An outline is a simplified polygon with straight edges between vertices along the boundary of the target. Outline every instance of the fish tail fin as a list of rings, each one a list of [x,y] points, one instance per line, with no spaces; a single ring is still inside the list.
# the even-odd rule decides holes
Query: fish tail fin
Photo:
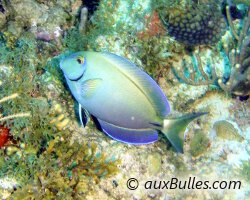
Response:
[[[170,142],[175,148],[178,152],[183,153],[184,135],[186,128],[190,122],[196,118],[205,114],[209,114],[206,112],[200,112],[202,113],[197,113],[185,115],[181,117],[177,118],[164,119],[164,123],[163,127],[161,131],[167,138]]]

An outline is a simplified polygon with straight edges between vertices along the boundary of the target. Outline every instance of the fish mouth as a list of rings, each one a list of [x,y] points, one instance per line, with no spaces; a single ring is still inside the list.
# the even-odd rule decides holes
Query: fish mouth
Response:
[[[67,78],[71,81],[75,81],[75,82],[81,79],[82,78],[84,73],[81,74],[83,75],[81,75],[77,78],[76,79],[72,79],[68,77]]]

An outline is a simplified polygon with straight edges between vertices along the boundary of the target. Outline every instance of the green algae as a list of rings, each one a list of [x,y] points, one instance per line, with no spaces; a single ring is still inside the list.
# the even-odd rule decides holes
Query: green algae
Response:
[[[170,66],[171,55],[177,51],[181,51],[184,47],[177,47],[172,40],[172,42],[167,39],[166,36],[160,35],[149,35],[147,38],[147,30],[141,30],[142,32],[135,31],[135,28],[123,20],[121,15],[115,15],[115,11],[120,12],[118,9],[119,1],[108,1],[104,0],[99,3],[98,8],[93,15],[90,20],[86,22],[85,33],[81,33],[77,28],[69,29],[62,40],[63,48],[67,49],[70,52],[74,52],[86,50],[93,51],[114,51],[115,39],[119,40],[122,38],[120,46],[124,49],[124,57],[130,56],[130,60],[134,62],[140,67],[141,67],[152,77],[157,80],[165,67]],[[149,19],[155,10],[151,8],[147,10],[142,10],[140,14],[134,14],[135,1],[126,1],[128,11],[126,11],[132,15],[136,15],[135,19],[144,23],[148,17]],[[96,41],[106,42],[105,46]],[[75,22],[76,26],[80,23],[76,18]],[[139,34],[146,35],[145,37]],[[118,20],[114,17],[118,17]]]
[[[186,174],[188,170],[182,158],[177,155],[172,151],[169,151],[168,154],[167,158],[167,162],[171,163],[175,168],[176,169],[176,173],[179,175],[184,175]]]
[[[190,145],[190,152],[192,156],[196,157],[204,153],[207,149],[209,144],[209,140],[205,134],[201,131],[196,131],[195,135],[194,136],[191,140]]]
[[[154,36],[155,37],[137,39],[136,47],[140,49],[140,50],[137,56],[142,62],[145,67],[145,71],[152,77],[156,80],[165,67],[168,66],[169,62],[169,58],[171,55],[170,51],[169,53],[168,51],[168,47],[171,46],[166,42],[166,38]]]
[[[113,34],[114,31],[124,36],[124,45],[126,49],[139,45],[143,51],[139,57],[145,62],[147,70],[153,78],[157,73],[158,67],[162,68],[166,59],[169,55],[165,50],[166,44],[163,49],[162,41],[157,37],[152,38],[149,43],[144,39],[138,37],[136,32],[124,28],[122,23],[117,23],[114,29],[115,20],[111,15],[118,4],[114,2],[111,6],[107,6],[107,1],[102,1],[99,8],[95,13],[92,21],[88,24],[85,35],[79,33],[78,29],[70,29],[62,40],[62,47],[55,47],[52,42],[52,46],[46,46],[44,42],[35,40],[34,36],[27,34],[18,39],[16,38],[12,39],[10,34],[5,33],[2,40],[0,52],[1,64],[10,65],[14,67],[10,75],[7,77],[2,74],[1,79],[5,84],[5,88],[2,88],[2,96],[10,95],[14,90],[19,93],[20,98],[14,100],[9,103],[5,103],[1,106],[5,114],[21,110],[30,111],[32,115],[32,119],[17,119],[6,122],[9,127],[14,138],[17,142],[17,147],[24,143],[26,148],[20,148],[19,152],[13,154],[8,157],[2,150],[0,158],[2,165],[0,176],[14,177],[21,184],[14,193],[13,198],[19,197],[41,199],[46,196],[49,198],[63,198],[68,199],[73,198],[78,192],[86,190],[91,182],[97,183],[101,178],[110,176],[117,172],[119,161],[110,161],[107,157],[102,154],[97,154],[96,144],[87,144],[81,145],[76,141],[70,146],[71,132],[67,128],[62,131],[57,129],[56,125],[50,122],[54,119],[55,115],[51,112],[51,98],[47,98],[46,87],[43,85],[49,84],[43,79],[44,73],[50,73],[50,79],[48,83],[53,83],[56,87],[63,88],[65,92],[60,95],[60,101],[69,102],[72,106],[73,102],[67,91],[63,85],[63,80],[61,72],[58,68],[60,59],[73,52],[83,50],[97,50],[100,48],[96,41],[99,36],[104,35],[108,36]],[[51,60],[51,52],[55,50],[59,53],[65,50],[66,48],[68,52]],[[67,113],[72,113],[67,105],[65,108]],[[148,52],[152,57],[156,59],[149,60]],[[152,44],[154,48],[152,52],[150,48]],[[134,1],[130,1],[131,8]],[[163,53],[159,50],[164,49]],[[137,38],[135,42],[133,38]]]
[[[37,59],[39,52],[36,40],[30,35],[14,40],[10,39],[13,43],[9,45],[8,33],[0,42],[0,64],[8,66],[10,70],[9,75],[1,71],[0,80],[4,83],[0,88],[0,97],[8,96],[14,92],[19,94],[18,98],[12,100],[1,104],[1,112],[3,116],[22,111],[29,111],[32,117],[7,120],[5,124],[9,128],[15,142],[12,145],[0,150],[0,178],[7,177],[14,177],[18,184],[17,189],[11,197],[13,199],[27,199],[32,198],[37,199],[52,198],[72,199],[77,195],[83,195],[82,191],[88,192],[89,185],[92,183],[98,183],[101,178],[110,176],[116,173],[118,169],[119,160],[111,160],[103,154],[98,155],[97,150],[97,145],[93,143],[89,144],[79,144],[76,140],[71,145],[71,132],[66,126],[63,130],[59,130],[55,123],[50,122],[56,117],[52,110],[52,101],[53,97],[48,96],[46,85],[52,83],[56,87],[61,88],[64,92],[60,94],[59,103],[67,102],[64,107],[64,112],[74,115],[70,107],[74,103],[70,95],[64,87],[61,74],[58,69],[60,57],[51,60],[47,63],[49,53],[44,52],[44,56]],[[10,154],[5,153],[12,148],[17,150]],[[45,73],[49,73],[50,80],[44,78]]]
[[[126,31],[125,30],[122,24],[116,24],[115,18],[114,18],[113,14],[115,11],[115,9],[118,5],[118,1],[114,2],[113,1],[110,5],[109,1],[101,1],[91,20],[86,23],[86,33],[84,34],[80,32],[81,31],[76,28],[74,28],[67,30],[67,34],[66,35],[63,39],[62,41],[64,48],[68,48],[66,49],[73,52],[87,50],[97,51],[99,46],[96,41],[98,37],[98,36],[102,36],[104,35],[108,36],[112,35],[115,31],[120,33],[124,31]],[[75,17],[75,22],[77,28],[79,23],[80,23],[78,19],[76,18]]]
[[[54,141],[51,141],[46,152],[43,153],[39,159],[39,164],[33,175],[34,179],[29,185],[24,184],[21,188],[16,191],[12,197],[14,199],[22,196],[26,198],[29,197],[37,199],[49,198],[53,198],[74,199],[74,197],[85,194],[89,192],[88,188],[91,188],[91,185],[97,184],[102,177],[108,177],[117,172],[117,166],[120,161],[107,161],[107,159],[102,153],[99,158],[96,153],[97,147],[95,143],[87,144],[78,144],[76,141],[73,145],[69,145],[69,140],[60,138],[55,138]]]
[[[243,163],[243,164],[240,171],[241,176],[245,178],[248,182],[249,184],[250,180],[250,162],[249,161],[245,161],[241,163]]]

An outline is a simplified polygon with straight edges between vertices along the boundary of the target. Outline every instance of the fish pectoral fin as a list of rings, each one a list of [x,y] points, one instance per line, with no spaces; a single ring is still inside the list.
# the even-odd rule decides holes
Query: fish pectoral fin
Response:
[[[89,120],[90,116],[89,112],[80,105],[82,104],[79,104],[79,115],[80,121],[84,128],[86,126]]]
[[[81,96],[84,98],[89,97],[94,94],[94,93],[100,85],[101,84],[103,80],[99,78],[95,79],[91,79],[87,80],[82,83],[81,84]]]
[[[137,145],[148,144],[154,142],[158,140],[158,134],[157,130],[147,129],[130,129],[122,127],[120,127],[98,119],[103,131],[104,132],[109,136],[112,138],[121,142]]]

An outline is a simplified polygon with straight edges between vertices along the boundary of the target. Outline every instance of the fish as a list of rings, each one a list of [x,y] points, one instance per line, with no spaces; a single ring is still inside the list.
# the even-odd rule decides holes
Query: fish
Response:
[[[204,112],[188,114],[177,118],[166,118],[170,112],[170,106],[166,96],[158,84],[145,72],[139,68],[133,63],[127,59],[113,53],[104,52],[80,51],[65,58],[60,61],[60,67],[65,77],[68,86],[73,96],[79,104],[79,116],[81,123],[85,128],[91,116],[95,118],[99,124],[103,132],[115,140],[125,143],[137,145],[149,144],[158,140],[158,133],[163,133],[171,144],[178,152],[183,153],[184,133],[189,123],[196,118],[205,114]]]

